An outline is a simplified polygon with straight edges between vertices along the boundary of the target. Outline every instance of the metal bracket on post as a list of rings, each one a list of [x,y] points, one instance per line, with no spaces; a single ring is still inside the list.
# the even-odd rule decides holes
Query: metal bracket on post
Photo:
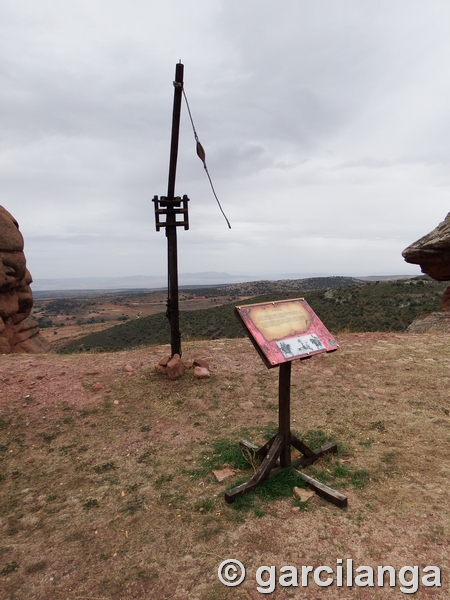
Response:
[[[188,203],[189,199],[185,194],[182,199],[179,197],[175,197],[174,200],[168,200],[168,198],[164,196],[158,199],[158,196],[154,196],[153,201],[155,205],[155,222],[157,231],[167,226],[168,216],[169,214],[175,217],[169,225],[170,226],[184,226],[185,231],[189,229]],[[182,215],[182,221],[177,220],[177,215]],[[165,215],[166,220],[162,221],[160,217]]]

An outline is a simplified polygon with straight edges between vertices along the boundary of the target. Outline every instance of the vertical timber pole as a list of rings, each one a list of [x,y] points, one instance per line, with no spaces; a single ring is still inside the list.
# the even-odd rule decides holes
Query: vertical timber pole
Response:
[[[280,463],[281,467],[285,467],[291,465],[291,453],[290,449],[291,443],[290,420],[290,398],[291,376],[291,367],[292,363],[290,361],[280,364],[279,370],[279,433],[284,437],[284,444],[281,451],[280,458]]]
[[[179,133],[182,97],[184,65],[179,62],[176,67],[174,86],[174,96],[170,158],[168,187],[167,200],[168,211],[166,223],[166,236],[168,240],[168,297],[167,314],[171,329],[171,356],[178,353],[181,357],[181,335],[179,327],[179,313],[177,247],[176,218],[175,211],[169,209],[175,207],[175,185],[178,149]]]

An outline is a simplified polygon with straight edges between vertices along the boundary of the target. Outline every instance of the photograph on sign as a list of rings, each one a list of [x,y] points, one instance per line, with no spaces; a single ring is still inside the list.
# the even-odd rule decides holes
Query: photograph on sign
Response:
[[[304,355],[305,354],[310,354],[315,351],[320,350],[326,351],[324,346],[315,333],[310,335],[290,338],[287,338],[282,341],[277,341],[276,344],[286,359]]]
[[[242,306],[236,308],[236,312],[254,345],[269,368],[291,360],[300,359],[319,353],[337,350],[339,346],[316,314],[303,298]]]

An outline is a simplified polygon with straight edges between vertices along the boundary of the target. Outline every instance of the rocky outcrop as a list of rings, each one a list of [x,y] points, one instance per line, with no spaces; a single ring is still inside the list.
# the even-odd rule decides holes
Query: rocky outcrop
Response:
[[[448,286],[445,291],[442,298],[442,302],[439,310],[443,312],[450,312],[450,286]]]
[[[0,206],[0,353],[39,353],[51,350],[51,345],[40,336],[38,323],[29,317],[33,306],[33,298],[30,286],[32,278],[26,267],[26,261],[24,253],[24,242],[17,222],[7,210]]]
[[[408,326],[407,331],[409,333],[450,333],[450,311],[444,312],[439,311],[420,315],[414,319],[412,323]]]
[[[450,212],[444,220],[435,229],[406,248],[402,253],[406,262],[420,265],[422,272],[439,281],[445,281],[450,280]],[[441,305],[438,312],[424,314],[417,316],[406,331],[413,333],[438,332],[450,332],[450,285],[444,292]]]
[[[439,281],[445,281],[450,280],[450,212],[444,220],[435,229],[412,244],[405,249],[402,254],[406,262],[420,265],[422,272]]]

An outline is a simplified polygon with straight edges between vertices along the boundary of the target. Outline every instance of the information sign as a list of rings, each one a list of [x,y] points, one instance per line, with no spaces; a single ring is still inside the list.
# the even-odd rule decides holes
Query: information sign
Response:
[[[298,299],[248,305],[236,308],[236,313],[244,326],[252,342],[268,368],[279,365],[278,408],[278,433],[259,448],[247,440],[241,440],[240,444],[242,448],[253,453],[256,459],[261,461],[259,467],[248,481],[226,491],[224,495],[226,503],[232,503],[238,497],[252,490],[268,477],[285,467],[305,466],[314,462],[324,455],[337,452],[337,444],[330,442],[313,450],[290,430],[290,409],[291,369],[293,360],[306,358],[315,354],[337,350],[340,347],[311,308],[303,298]],[[318,494],[340,507],[347,507],[347,498],[342,494],[322,484],[308,475],[298,472],[299,476],[310,484]],[[291,446],[302,454],[291,460]]]
[[[315,354],[337,350],[339,345],[306,301],[302,298],[241,306],[235,309],[249,336],[267,367],[271,368],[286,362],[298,359],[303,359]]]

